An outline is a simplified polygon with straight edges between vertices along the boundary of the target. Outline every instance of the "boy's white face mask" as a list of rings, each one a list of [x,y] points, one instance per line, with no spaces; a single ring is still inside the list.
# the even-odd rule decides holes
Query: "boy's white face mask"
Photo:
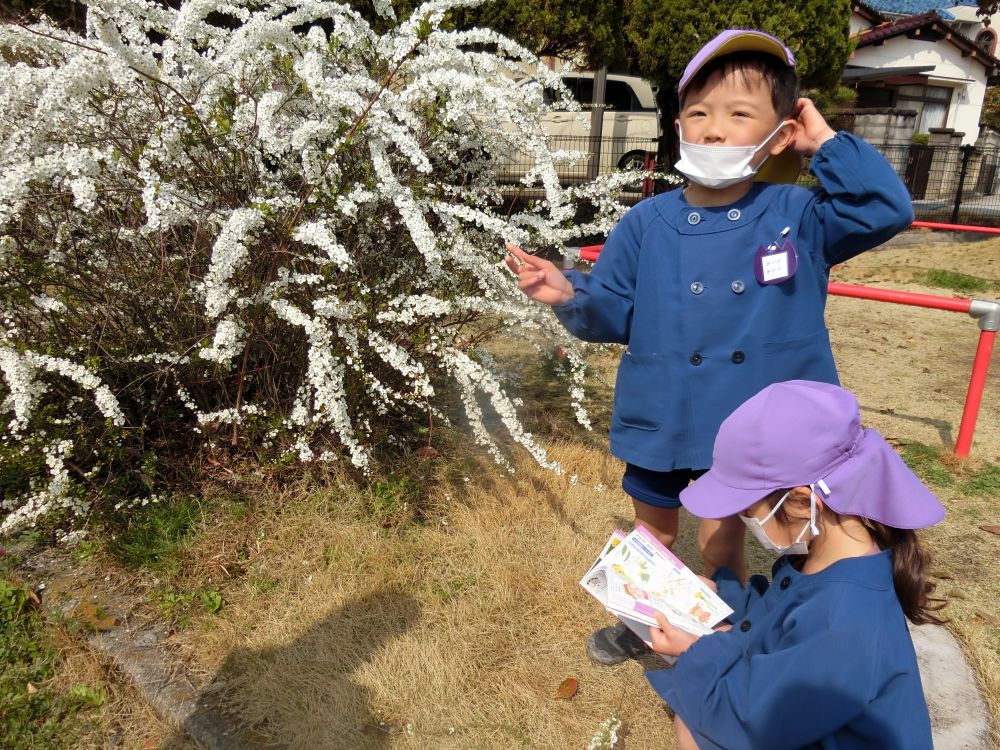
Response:
[[[764,548],[780,555],[803,555],[808,553],[808,540],[804,539],[806,532],[811,531],[811,539],[819,534],[819,530],[816,524],[816,494],[810,486],[810,517],[794,541],[789,545],[783,547],[773,542],[763,527],[775,514],[791,493],[786,492],[766,517],[762,521],[755,518],[750,518],[740,515],[741,519]]]
[[[754,157],[789,121],[782,121],[758,146],[716,146],[695,144],[684,141],[682,131],[680,135],[680,158],[674,167],[691,181],[707,188],[720,189],[728,187],[753,177],[766,160],[755,166],[751,166]]]

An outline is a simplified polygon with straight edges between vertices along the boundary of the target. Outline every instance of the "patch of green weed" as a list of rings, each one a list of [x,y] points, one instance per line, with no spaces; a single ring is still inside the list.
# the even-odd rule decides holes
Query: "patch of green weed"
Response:
[[[928,485],[939,487],[948,487],[955,484],[956,478],[950,469],[942,463],[940,451],[924,444],[912,443],[903,448],[902,457],[908,466]]]
[[[76,685],[65,693],[60,692],[53,681],[59,661],[59,655],[49,638],[40,615],[33,606],[27,588],[0,577],[0,664],[0,732],[5,750],[69,750],[77,745],[77,739],[84,724],[86,710],[98,707],[104,703],[105,695],[103,686]]]
[[[375,481],[371,486],[369,495],[368,510],[378,521],[397,521],[420,496],[420,486],[412,478],[404,477],[391,477],[387,479]]]
[[[991,287],[990,282],[981,278],[947,270],[933,269],[925,271],[920,278],[929,285],[953,290],[966,293],[975,293],[985,291]]]
[[[162,570],[172,570],[179,566],[179,554],[185,547],[202,514],[199,504],[190,498],[180,498],[130,511],[114,521],[112,528],[113,532],[107,543],[108,550],[119,562],[128,567]]]
[[[969,493],[991,498],[1000,496],[1000,465],[990,463],[973,473],[971,477],[963,483],[963,490]]]

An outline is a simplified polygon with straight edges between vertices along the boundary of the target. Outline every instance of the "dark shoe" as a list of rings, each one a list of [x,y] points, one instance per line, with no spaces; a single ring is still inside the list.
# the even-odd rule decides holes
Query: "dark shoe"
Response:
[[[613,625],[594,631],[588,638],[586,644],[586,650],[589,657],[596,662],[607,665],[614,665],[650,652],[649,647],[627,627],[620,622]]]

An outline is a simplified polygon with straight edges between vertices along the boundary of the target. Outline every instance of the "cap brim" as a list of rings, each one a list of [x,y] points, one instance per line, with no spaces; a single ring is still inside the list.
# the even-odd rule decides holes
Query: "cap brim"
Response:
[[[796,182],[802,171],[803,162],[800,155],[787,149],[776,156],[769,157],[760,168],[755,177],[755,181],[783,184],[792,184]]]
[[[770,54],[784,60],[787,64],[791,64],[787,56],[785,46],[775,39],[769,38],[757,33],[742,33],[725,41],[705,62],[718,56],[746,51]]]
[[[701,518],[716,519],[732,516],[746,509],[778,488],[734,488],[719,480],[716,474],[711,469],[680,492],[680,501],[685,508],[694,515]]]
[[[828,473],[823,479],[823,483],[830,491],[828,495],[821,484],[817,490],[830,508],[840,514],[860,516],[899,529],[917,529],[932,526],[944,518],[946,511],[938,499],[909,468],[888,443],[874,429],[867,429],[863,433],[851,458]]]

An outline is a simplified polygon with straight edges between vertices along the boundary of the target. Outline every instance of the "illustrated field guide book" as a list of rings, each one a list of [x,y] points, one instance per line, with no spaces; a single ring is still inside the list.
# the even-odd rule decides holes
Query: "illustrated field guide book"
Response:
[[[645,642],[651,645],[650,626],[656,626],[654,611],[660,611],[672,625],[699,636],[713,633],[713,627],[730,615],[733,610],[692,571],[645,528],[640,526],[630,533],[615,530],[597,559],[580,581],[580,585]]]

